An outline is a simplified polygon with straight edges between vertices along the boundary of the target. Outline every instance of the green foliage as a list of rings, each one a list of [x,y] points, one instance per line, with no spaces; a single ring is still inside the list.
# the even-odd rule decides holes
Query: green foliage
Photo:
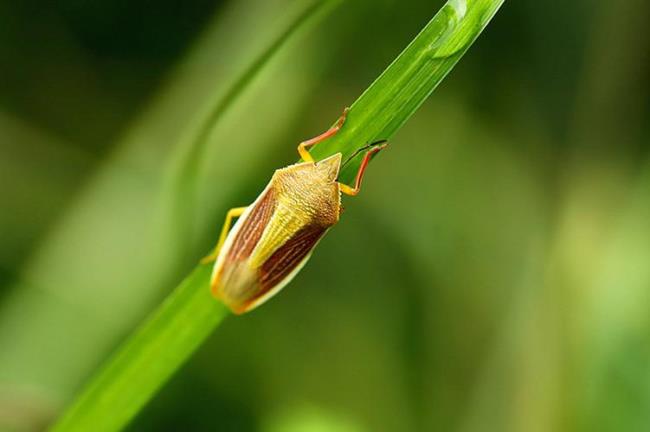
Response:
[[[2,132],[2,181],[11,210],[3,213],[0,222],[3,240],[1,257],[4,283],[0,308],[0,346],[0,387],[12,389],[9,400],[20,400],[22,391],[32,407],[19,421],[50,416],[68,401],[113,348],[196,263],[214,236],[213,222],[194,223],[207,243],[188,252],[189,235],[179,246],[176,221],[172,221],[170,183],[183,151],[182,145],[208,110],[221,100],[261,54],[291,27],[306,10],[313,10],[314,1],[244,0],[229,3],[211,14],[201,32],[187,45],[173,67],[139,68],[140,57],[130,60],[135,66],[126,71],[114,62],[98,64],[68,38],[52,40],[52,45],[38,44],[37,66],[30,62],[22,49],[14,53],[14,63],[30,64],[31,74],[18,74],[13,78],[40,91],[21,93],[25,103],[44,104],[56,120],[67,109],[83,101],[84,108],[74,109],[73,129],[98,134],[82,143],[60,134],[59,128],[48,129],[34,118],[23,122],[8,113],[0,112]],[[249,181],[250,173],[238,167],[260,141],[281,134],[319,76],[299,69],[289,62],[279,62],[277,57],[294,55],[302,46],[289,40],[251,84],[244,96],[232,102],[237,106],[220,119],[221,130],[210,139],[220,158],[209,166],[225,180],[218,179],[219,188],[210,185],[209,206],[217,208],[232,204],[234,193],[225,186]],[[49,57],[50,50],[68,53],[68,64],[86,85],[105,90],[125,76],[151,91],[152,81],[160,86],[137,103],[119,96],[120,112],[138,107],[126,124],[100,115],[102,127],[78,120],[77,113],[104,109],[112,97],[111,90],[103,97],[74,84],[67,71],[60,70],[59,54]],[[131,48],[133,33],[140,34],[137,27],[130,35],[116,34],[104,10],[87,7],[87,12],[98,20],[111,44],[122,35],[122,49]],[[274,120],[255,128],[228,130],[226,140],[220,138],[241,112]],[[273,108],[249,99],[284,99],[288,106],[280,114]],[[17,40],[29,39],[35,34],[22,25],[10,29],[25,34],[12,36]],[[180,27],[176,9],[151,18],[170,18]],[[108,74],[105,80],[91,80],[98,70]],[[29,396],[34,388],[43,396],[34,403]],[[59,24],[35,26],[46,33]],[[100,139],[110,143],[110,153],[98,144]],[[174,31],[163,34],[169,40],[179,40]],[[120,10],[114,10],[113,20],[119,19]],[[32,226],[40,231],[39,237],[32,234]],[[27,12],[15,4],[14,12]],[[104,129],[110,129],[113,135],[105,136]],[[149,72],[138,78],[141,69]],[[84,35],[76,28],[76,38]],[[0,430],[5,425],[0,414]],[[11,21],[12,14],[2,16]]]
[[[508,1],[450,76],[391,139],[391,146],[371,164],[361,195],[342,199],[346,209],[340,223],[322,240],[308,266],[276,298],[244,317],[226,318],[128,424],[129,431],[230,430],[245,432],[494,431],[650,431],[650,313],[650,158],[650,62],[649,2],[641,0],[563,2],[561,9],[537,0]],[[409,43],[445,0],[347,0],[315,26],[303,26],[301,38],[289,37],[261,69],[250,68],[316,0],[157,1],[154,13],[148,0],[90,2],[39,2],[38,13],[25,2],[4,2],[0,16],[0,193],[0,431],[31,432],[51,425],[92,375],[121,369],[99,367],[192,269],[214,243],[227,208],[252,202],[275,169],[296,160],[295,144],[324,130]],[[347,153],[374,138],[385,138],[384,125],[361,122],[358,102],[340,144],[333,140],[313,149],[319,158],[340,148]],[[171,211],[178,202],[178,181],[190,142],[201,142],[195,175],[201,190],[180,198],[187,206],[179,219]],[[218,316],[223,310],[205,291],[206,272],[193,274],[197,297]],[[209,118],[248,72],[255,71],[211,124]],[[136,379],[158,386],[159,372]],[[355,125],[375,131],[362,137]],[[124,395],[138,402],[145,393]],[[205,140],[193,141],[204,126]]]
[[[208,288],[209,266],[199,266],[168,298],[142,327],[118,350],[54,427],[56,431],[79,431],[88,430],[107,431],[118,430],[126,424],[214,329],[225,315],[224,309],[210,298]],[[339,151],[349,154],[364,143],[380,137],[387,138],[393,135],[408,119],[452,68],[480,33],[504,0],[484,0],[468,1],[450,0],[395,61],[352,106],[349,119],[341,134],[316,150],[321,154]],[[199,138],[191,148],[191,155],[197,154],[205,143],[203,129],[199,129]],[[248,76],[236,86],[237,91],[250,80]],[[262,61],[253,67],[253,71],[262,67]],[[349,166],[347,170],[355,170],[355,166]],[[194,161],[197,156],[191,156],[189,161]],[[267,51],[263,58],[271,57]]]
[[[185,139],[178,145],[179,151],[173,176],[173,189],[171,193],[174,202],[172,210],[174,219],[173,223],[175,234],[179,239],[177,243],[181,248],[184,243],[184,239],[191,235],[191,227],[195,220],[199,196],[202,161],[211,142],[211,138],[224,115],[233,108],[252,83],[268,65],[270,61],[285,47],[290,40],[309,28],[342,0],[321,0],[308,3],[289,26],[262,52],[248,68],[242,72],[232,84],[226,93],[210,103],[197,125]]]

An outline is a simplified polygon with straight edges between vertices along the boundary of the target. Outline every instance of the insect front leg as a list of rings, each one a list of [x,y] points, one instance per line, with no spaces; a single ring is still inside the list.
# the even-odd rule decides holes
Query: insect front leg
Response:
[[[314,162],[313,158],[310,154],[308,149],[328,138],[334,136],[338,132],[345,122],[349,110],[350,109],[346,107],[343,112],[343,113],[334,126],[333,126],[325,132],[311,139],[304,141],[299,144],[297,149],[302,159],[306,162]]]
[[[236,207],[238,208],[233,208],[228,211],[223,225],[217,245],[211,253],[200,261],[201,264],[206,264],[212,262],[216,260],[220,250],[224,243],[226,239],[234,218],[241,216],[247,207]]]
[[[347,195],[354,196],[359,193],[364,173],[369,162],[374,155],[383,149],[388,145],[384,140],[374,144],[371,144],[372,148],[365,154],[359,169],[356,176],[354,188],[342,183],[339,183],[341,192]]]

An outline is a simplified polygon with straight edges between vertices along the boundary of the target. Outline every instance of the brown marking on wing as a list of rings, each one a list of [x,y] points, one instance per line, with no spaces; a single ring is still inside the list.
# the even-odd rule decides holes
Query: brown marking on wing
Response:
[[[226,258],[226,262],[242,261],[248,258],[252,253],[263,233],[266,226],[275,210],[276,202],[274,189],[271,186],[255,205],[234,239]]]
[[[299,231],[290,239],[273,253],[265,262],[259,270],[259,276],[260,292],[255,295],[259,298],[279,283],[294,270],[313,248],[328,228],[321,225],[308,225]]]

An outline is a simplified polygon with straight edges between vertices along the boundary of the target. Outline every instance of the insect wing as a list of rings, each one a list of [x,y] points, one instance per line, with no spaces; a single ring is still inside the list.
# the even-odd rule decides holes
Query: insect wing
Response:
[[[272,216],[276,203],[272,187],[267,187],[258,198],[242,215],[230,232],[217,258],[213,271],[211,281],[211,288],[214,295],[236,312],[245,303],[252,297],[257,289],[257,270],[248,266],[248,259],[253,252],[263,234],[264,230]]]

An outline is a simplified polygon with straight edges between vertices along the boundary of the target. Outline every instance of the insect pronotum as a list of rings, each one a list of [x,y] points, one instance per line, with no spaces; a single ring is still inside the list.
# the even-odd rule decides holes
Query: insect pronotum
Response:
[[[339,171],[342,165],[342,153],[337,153],[320,161],[315,161],[309,152],[309,148],[336,134],[344,124],[348,111],[347,107],[334,126],[322,134],[299,144],[298,150],[303,162],[276,170],[269,183],[255,201],[247,207],[234,208],[228,211],[217,246],[212,254],[204,259],[204,263],[215,261],[210,284],[213,295],[222,301],[236,314],[244,313],[262,304],[289,283],[309,259],[314,248],[327,230],[338,222],[341,211],[341,192],[352,197],[359,192],[365,169],[372,156],[388,145],[385,140],[370,144],[360,149],[349,160],[361,151],[367,150],[356,176],[354,187],[338,182]],[[235,217],[240,217],[231,230],[229,229]]]

